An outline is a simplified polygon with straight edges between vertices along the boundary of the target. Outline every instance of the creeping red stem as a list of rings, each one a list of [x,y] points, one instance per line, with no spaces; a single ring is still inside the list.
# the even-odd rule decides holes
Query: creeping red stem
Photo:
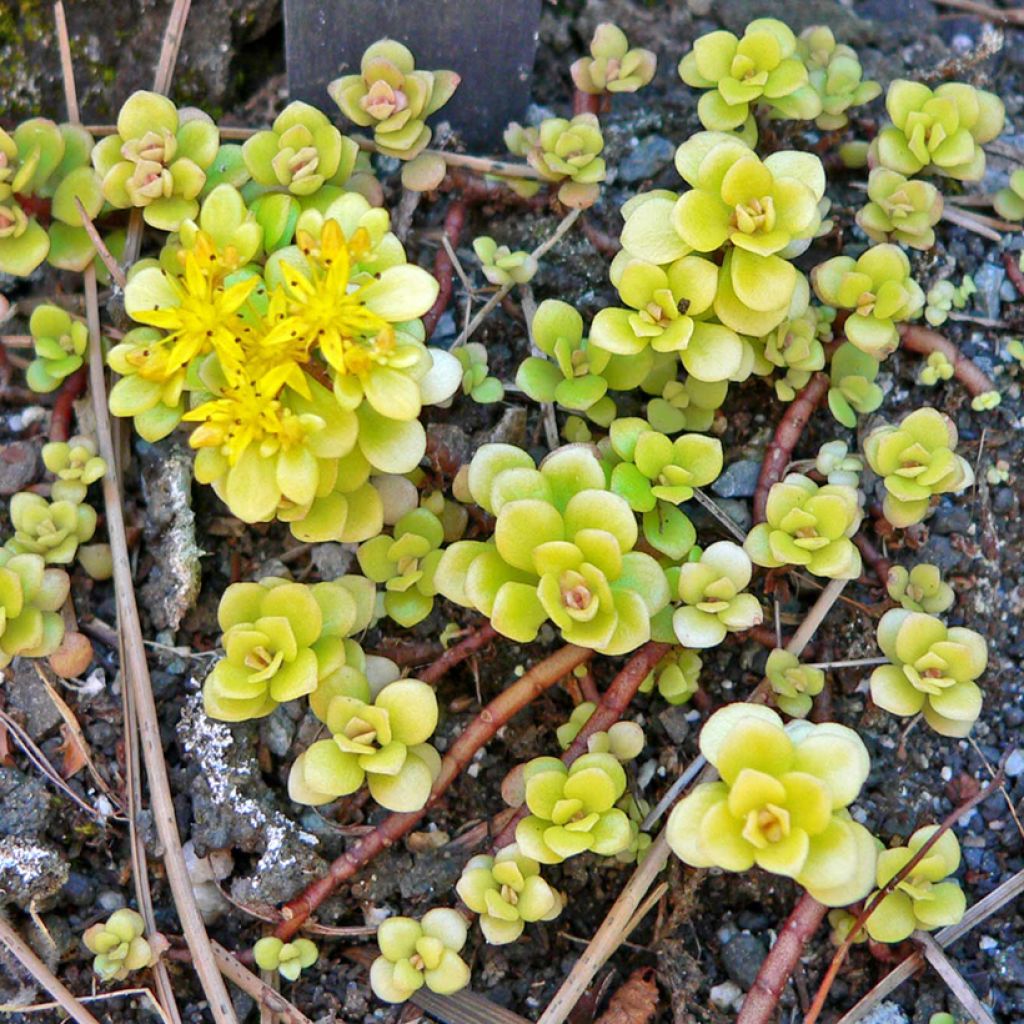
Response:
[[[435,254],[434,275],[439,284],[439,292],[433,305],[423,318],[425,331],[428,338],[432,335],[452,296],[454,266],[443,244]],[[461,199],[454,199],[450,204],[445,217],[443,230],[453,250],[457,248],[464,226],[467,210],[466,204]]]
[[[904,324],[899,328],[903,347],[911,351],[925,355],[940,351],[954,367],[954,374],[972,396],[978,395],[995,390],[995,386],[989,377],[972,361],[961,353],[957,346],[943,335],[922,326]]]
[[[87,380],[87,368],[83,366],[65,379],[57,394],[51,413],[49,437],[51,441],[65,442],[69,438],[71,419],[73,411],[74,403],[85,391]]]

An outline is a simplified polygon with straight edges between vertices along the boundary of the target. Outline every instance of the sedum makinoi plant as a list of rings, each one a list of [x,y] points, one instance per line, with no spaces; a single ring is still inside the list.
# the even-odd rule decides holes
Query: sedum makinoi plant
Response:
[[[811,275],[814,288],[821,301],[833,307],[852,311],[845,321],[844,330],[849,342],[867,354],[881,360],[891,354],[899,345],[898,323],[916,318],[924,308],[924,293],[913,277],[908,257],[897,245],[886,243],[870,247],[856,260],[848,256],[835,257],[816,266]]]
[[[34,492],[18,492],[10,501],[10,515],[15,534],[6,541],[6,548],[14,554],[36,554],[42,556],[48,565],[65,565],[72,562],[79,545],[88,542],[95,532],[97,517],[95,510],[89,505],[61,499],[50,501]]]
[[[1018,168],[1009,175],[1007,185],[997,191],[993,199],[993,206],[997,214],[1005,220],[1016,221],[1024,220],[1024,168]]]
[[[517,844],[513,843],[498,851],[494,856],[478,855],[468,861],[456,886],[458,895],[470,910],[480,915],[479,921],[485,940],[492,945],[505,945],[519,938],[528,923],[553,920],[559,916],[565,903],[565,898],[542,878],[538,862],[520,852]]]
[[[99,922],[89,927],[83,935],[82,940],[87,949],[94,954],[93,967],[96,974],[104,981],[123,980],[133,971],[154,966],[157,958],[145,936],[145,924],[141,914],[126,907],[116,911],[104,922]]]
[[[569,445],[555,451],[537,468],[529,454],[511,445],[487,444],[477,450],[468,470],[468,487],[473,500],[496,518],[493,536],[489,541],[460,541],[446,548],[435,574],[435,586],[447,599],[485,614],[498,632],[519,642],[531,642],[544,622],[551,619],[566,640],[608,654],[630,652],[651,637],[651,618],[669,603],[669,588],[663,569],[650,555],[634,550],[639,533],[635,517],[626,500],[606,490],[604,470],[591,448]]]
[[[896,527],[906,527],[923,520],[929,511],[933,497],[945,493],[962,491],[973,483],[974,475],[969,462],[955,452],[959,436],[955,424],[946,415],[931,407],[923,407],[905,416],[898,426],[883,424],[875,428],[864,440],[864,454],[871,469],[882,478],[886,492],[883,504],[884,517]]]
[[[605,180],[606,164],[601,154],[604,148],[604,140],[597,116],[582,112],[571,119],[547,118],[537,127],[525,127],[513,122],[505,131],[504,140],[511,153],[524,157],[546,181],[559,184],[558,199],[563,205],[573,208],[585,208],[595,204],[599,195],[599,184]]]
[[[868,935],[877,942],[898,943],[908,938],[915,930],[930,931],[960,922],[966,909],[966,899],[959,883],[951,878],[960,865],[961,851],[956,836],[951,832],[945,832],[938,838],[925,855],[897,885],[894,890],[884,896],[864,923]],[[870,896],[871,900],[906,866],[938,829],[935,824],[915,830],[907,845],[883,850],[878,856],[876,884],[880,888]]]
[[[811,306],[799,317],[785,320],[764,338],[764,356],[772,365],[786,371],[785,376],[776,379],[774,384],[777,397],[782,401],[792,401],[796,395],[808,382],[815,371],[823,369],[825,364],[825,353],[823,342],[831,340],[831,324],[828,316],[821,307]]]
[[[829,131],[844,128],[848,123],[847,111],[852,107],[864,105],[881,95],[882,89],[878,82],[862,79],[862,69],[856,53],[850,46],[837,43],[830,28],[818,25],[809,27],[803,31],[797,41],[797,54],[807,69],[809,84],[818,95],[822,110],[815,118],[816,127]]]
[[[892,122],[882,128],[870,145],[869,161],[910,176],[920,173],[941,175],[963,181],[979,181],[986,170],[983,144],[996,138],[1002,132],[1005,116],[1004,103],[994,94],[960,82],[945,82],[933,90],[924,84],[898,78],[890,83],[886,96],[886,109]]]
[[[981,634],[963,627],[949,627],[932,615],[896,608],[885,613],[878,625],[877,636],[879,647],[891,663],[874,669],[870,681],[871,696],[876,704],[896,715],[907,716],[923,713],[925,720],[939,734],[951,737],[967,736],[981,711],[983,694],[976,682],[987,666],[987,645]]]
[[[695,867],[719,867],[729,871],[745,871],[754,866],[794,879],[816,899],[829,906],[844,906],[863,898],[875,882],[875,841],[866,829],[851,818],[847,808],[855,800],[869,772],[870,760],[863,742],[854,731],[836,723],[813,724],[799,719],[784,727],[777,713],[761,705],[737,703],[718,710],[706,723],[700,734],[700,751],[718,771],[722,780],[700,784],[675,807],[667,824],[668,842],[681,861]]]
[[[253,957],[258,967],[264,971],[275,971],[288,981],[295,981],[302,971],[314,965],[318,959],[319,951],[315,943],[306,938],[296,938],[286,943],[273,936],[265,936],[256,942],[253,948]]]
[[[875,411],[882,403],[884,396],[882,389],[876,382],[880,367],[879,360],[846,341],[833,354],[830,366],[830,386],[827,397],[829,409],[836,420],[850,429],[856,428],[858,415]]]
[[[611,725],[607,731],[594,732],[587,738],[587,748],[590,753],[610,753],[619,761],[623,763],[633,760],[641,753],[646,741],[643,729],[638,723],[627,721],[619,721]],[[556,729],[556,736],[560,747],[564,750],[568,749],[596,710],[597,705],[589,701],[584,701],[575,707],[568,720]]]
[[[225,590],[217,612],[225,655],[215,666],[202,687],[206,714],[222,721],[234,722],[267,716],[280,704],[312,693],[320,686],[331,686],[337,676],[346,676],[346,638],[367,627],[373,612],[373,586],[361,577],[344,576],[334,581],[307,585],[269,576],[257,582],[234,583]]]
[[[781,711],[794,718],[805,718],[812,708],[812,698],[822,692],[825,680],[824,670],[801,664],[796,656],[782,648],[775,648],[769,654],[765,668],[765,673],[774,695],[775,702]]]
[[[489,283],[499,287],[511,284],[525,284],[532,280],[538,269],[538,260],[531,254],[522,250],[513,251],[506,245],[500,245],[490,236],[480,236],[473,240],[473,249],[481,265],[482,273]]]
[[[771,486],[766,503],[766,522],[755,525],[748,534],[744,547],[753,562],[764,567],[775,568],[785,565],[803,566],[814,575],[837,579],[856,579],[863,569],[860,554],[852,540],[861,522],[862,514],[857,490],[847,485],[819,485],[805,475],[794,473]]]
[[[70,579],[64,569],[48,568],[42,555],[30,553],[13,554],[9,548],[0,548],[0,668],[5,668],[16,657],[45,657],[57,650],[64,636],[64,621],[60,613],[70,591]]]
[[[657,57],[652,51],[641,48],[630,48],[628,39],[621,29],[612,22],[601,22],[597,27],[589,45],[590,57],[580,58],[572,64],[570,70],[574,86],[581,92],[594,95],[635,92],[650,83],[656,73]]]
[[[640,692],[651,692],[656,688],[660,696],[671,705],[679,705],[687,703],[699,688],[699,679],[703,664],[698,652],[681,648],[676,648],[666,654],[640,686]]]
[[[937,615],[949,610],[955,602],[955,594],[952,587],[942,579],[939,567],[929,563],[919,563],[907,570],[904,566],[895,565],[890,568],[887,580],[887,594],[905,609],[914,612],[922,612],[932,615]]]
[[[75,436],[64,442],[51,442],[43,446],[41,454],[45,467],[57,478],[51,487],[51,495],[54,500],[62,500],[77,504],[84,502],[88,486],[105,476],[108,467],[104,459],[99,456],[95,441],[85,436]]]
[[[401,812],[423,808],[442,763],[434,747],[427,743],[436,728],[438,717],[437,700],[431,687],[416,679],[400,679],[385,685],[371,702],[342,693],[330,699],[323,717],[332,738],[315,742],[293,762],[288,784],[290,797],[298,803],[317,806],[359,790],[365,781],[372,796],[382,807]]]
[[[67,377],[82,367],[88,345],[88,328],[84,322],[73,319],[67,311],[58,306],[46,302],[36,307],[28,321],[35,357],[26,369],[26,382],[31,389],[39,393],[48,393],[56,390]]]
[[[944,205],[941,192],[932,183],[917,179],[909,179],[898,172],[885,167],[875,167],[868,177],[868,202],[856,212],[856,223],[872,241],[880,243],[895,242],[920,250],[931,249],[935,243],[934,225],[940,220]]]
[[[432,133],[424,120],[444,106],[460,83],[460,76],[453,71],[424,71],[415,67],[415,58],[409,49],[395,40],[382,39],[370,46],[361,57],[360,73],[340,77],[328,84],[328,93],[347,118],[359,127],[373,127],[375,145],[384,154],[403,160],[412,160],[429,144]]]
[[[370,984],[375,994],[385,1002],[399,1003],[407,1000],[423,986],[440,995],[450,995],[464,988],[470,981],[470,969],[460,955],[468,936],[467,921],[458,910],[448,908],[433,908],[418,921],[401,915],[388,918],[378,926],[377,938],[380,954],[373,962],[370,971]]]

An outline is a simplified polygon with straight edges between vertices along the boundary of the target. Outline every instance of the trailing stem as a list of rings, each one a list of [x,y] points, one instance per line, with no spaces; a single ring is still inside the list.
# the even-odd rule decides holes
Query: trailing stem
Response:
[[[453,744],[442,762],[441,769],[425,805],[417,811],[392,814],[348,851],[332,863],[327,875],[308,886],[300,895],[282,908],[282,919],[274,934],[285,942],[294,936],[308,917],[341,885],[382,851],[390,847],[408,833],[438,802],[472,758],[515,714],[568,673],[594,656],[593,651],[568,644],[534,667],[489,703],[467,727]]]
[[[859,550],[865,562],[867,562],[875,573],[884,588],[888,583],[888,579],[892,564],[875,546],[872,542],[862,531],[853,536],[853,541]]]
[[[962,354],[955,344],[941,334],[920,325],[903,324],[900,328],[902,347],[925,356],[939,351],[947,358],[954,368],[954,375],[965,387],[971,395],[975,396],[996,390],[994,383],[972,360]]]
[[[1024,270],[1022,270],[1019,260],[1019,254],[1014,252],[1005,252],[1003,255],[1003,260],[1007,275],[1010,280],[1016,288],[1019,294],[1024,298]]]
[[[453,285],[453,263],[445,248],[441,246],[437,250],[434,263],[434,276],[439,284],[439,293],[433,305],[423,318],[424,328],[428,338],[433,334],[452,297]],[[467,210],[466,204],[460,199],[453,199],[446,213],[443,230],[453,250],[457,249],[464,227]]]
[[[84,365],[65,379],[58,392],[51,412],[49,436],[51,441],[58,442],[68,441],[71,431],[71,421],[75,401],[84,394],[86,388],[88,368]]]
[[[491,624],[487,622],[440,655],[436,660],[417,674],[417,678],[424,682],[434,685],[454,667],[490,644],[498,634]]]

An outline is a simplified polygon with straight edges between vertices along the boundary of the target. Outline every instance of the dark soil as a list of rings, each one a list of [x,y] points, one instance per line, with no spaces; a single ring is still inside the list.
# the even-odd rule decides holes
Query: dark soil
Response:
[[[961,451],[977,468],[978,484],[962,496],[944,499],[926,525],[886,538],[890,558],[938,563],[958,593],[948,621],[982,631],[991,645],[984,711],[970,742],[945,739],[879,711],[867,698],[865,669],[834,670],[830,678],[833,718],[860,730],[872,754],[874,769],[856,808],[859,819],[888,843],[902,842],[918,826],[940,820],[987,780],[988,770],[1021,741],[1024,707],[1021,677],[1024,544],[1020,366],[1005,352],[1005,341],[1024,332],[1024,302],[1004,276],[1002,253],[1024,249],[1019,233],[996,243],[943,222],[935,249],[913,259],[922,286],[971,273],[980,289],[967,313],[1004,322],[999,330],[951,321],[942,330],[995,379],[1004,397],[997,411],[978,414],[956,380],[929,390],[915,383],[920,357],[899,352],[883,367],[884,417],[891,420],[926,402],[946,411],[961,428]],[[142,610],[181,833],[200,855],[228,848],[235,864],[223,885],[235,905],[274,904],[292,895],[384,812],[351,801],[303,813],[286,799],[287,768],[312,735],[302,708],[283,708],[264,722],[229,728],[203,719],[195,700],[217,638],[215,607],[228,582],[286,572],[308,581],[345,572],[352,551],[335,544],[300,550],[282,526],[243,528],[205,487],[191,489],[203,584],[193,604],[188,595],[188,477],[173,472],[187,447],[170,440],[154,448],[136,442],[127,482],[127,515],[138,539],[136,577],[146,596]],[[902,75],[938,79],[960,76],[1000,93],[1008,108],[1003,147],[1024,147],[1024,32],[1008,30],[1001,49],[974,61],[985,23],[924,0],[651,2],[592,0],[545,9],[534,87],[537,105],[564,114],[570,94],[568,67],[601,19],[618,21],[634,42],[659,51],[657,82],[638,97],[620,96],[604,122],[609,165],[618,175],[586,218],[598,230],[617,237],[620,204],[637,190],[680,185],[671,158],[674,147],[697,128],[696,95],[677,78],[674,66],[696,35],[717,27],[739,28],[761,13],[782,17],[795,29],[822,22],[858,49],[867,73],[884,81]],[[72,990],[86,995],[94,983],[77,939],[85,927],[134,899],[125,822],[90,816],[43,781],[15,746],[0,766],[0,896]],[[617,987],[638,965],[655,965],[662,998],[658,1024],[728,1021],[799,894],[794,884],[757,871],[741,876],[713,872],[701,885],[674,858],[667,871],[668,893],[599,977]],[[420,833],[378,859],[322,909],[323,923],[359,925],[445,903],[471,847],[458,837],[502,809],[501,780],[519,760],[557,752],[553,731],[573,706],[567,692],[556,688],[513,721],[476,759]],[[570,899],[558,921],[530,928],[529,940],[498,948],[471,941],[474,990],[528,1018],[535,1018],[553,995],[632,870],[581,857],[550,873]],[[1024,838],[1011,812],[1024,804],[1024,757],[1010,760],[1005,788],[966,816],[957,829],[965,855],[960,878],[972,903],[1024,866]],[[951,949],[952,961],[1000,1022],[1024,1021],[1024,910],[1010,905]],[[783,408],[763,379],[733,387],[716,429],[735,468],[715,491],[740,523],[749,523],[753,478]],[[431,417],[431,470],[441,481],[485,439],[510,440],[541,454],[543,441],[537,408],[514,397],[488,408],[463,400]],[[286,991],[315,1021],[394,1022],[413,1019],[372,999],[364,970],[343,957],[344,941],[323,941],[319,965]],[[62,691],[83,729],[95,763],[118,793],[125,785],[117,650],[99,641],[85,688]],[[502,640],[443,680],[438,744],[442,752],[485,702],[551,646],[551,637],[526,649]],[[701,714],[691,705],[672,709],[656,696],[639,696],[630,712],[647,729],[648,745],[632,774],[635,790],[653,803],[694,755]],[[536,298],[563,297],[589,316],[613,300],[605,256],[575,230],[547,258],[532,285]],[[816,662],[875,656],[874,628],[885,594],[871,576],[850,587],[813,642]],[[30,665],[9,672],[0,700],[54,763],[61,765],[61,724]],[[713,706],[744,696],[760,678],[766,651],[748,643],[726,645],[705,655],[701,685]],[[474,210],[459,255],[472,268],[471,238],[485,232],[516,248],[533,248],[553,230],[558,215],[507,206]],[[46,433],[46,409],[6,406],[0,419],[0,483],[5,495],[42,476],[4,455]],[[489,318],[477,337],[488,346],[492,372],[509,381],[528,348],[523,323],[512,303]],[[927,971],[898,989],[880,1020],[921,1023],[956,1002],[935,974]],[[850,186],[856,172],[835,180],[829,190],[842,231],[814,245],[806,265],[865,240],[850,224],[863,195]],[[828,1015],[849,1007],[890,968],[857,946],[829,997]],[[796,1018],[833,954],[823,927],[783,997],[783,1020]],[[228,948],[248,949],[260,934],[259,921],[211,893],[211,933]],[[462,611],[440,601],[432,617],[411,631],[372,632],[364,641],[368,651],[435,637],[450,620],[472,624]],[[409,241],[410,257],[431,267],[447,199],[420,207]],[[80,620],[115,623],[112,588],[75,575],[75,600]],[[261,90],[233,97],[235,121],[257,123],[285,101],[277,78]],[[179,932],[152,828],[146,829],[160,927]],[[171,965],[188,1024],[210,1019],[190,970]],[[783,629],[791,631],[813,599],[814,592],[793,579],[780,595]],[[795,454],[804,458],[833,436],[857,440],[819,410]],[[0,950],[0,1005],[37,995]],[[95,1006],[103,1021],[152,1020],[144,1003],[122,998]],[[434,341],[451,343],[466,299],[459,281]],[[84,770],[69,783],[91,805],[110,812]],[[820,140],[788,125],[775,144],[808,148]],[[1009,161],[993,155],[983,192],[1001,187]],[[721,527],[695,507],[701,542],[718,539]],[[1009,482],[990,485],[985,474],[1000,459],[1010,466]],[[39,279],[5,292],[12,298],[53,287]],[[618,665],[598,658],[593,671],[602,688]],[[882,111],[876,100],[859,124],[870,133]],[[12,1014],[14,1024],[60,1018],[48,1013]],[[238,996],[240,1019],[258,1019],[250,999]],[[595,1019],[601,1006],[583,1003],[576,1024]],[[208,47],[238,44],[210,34]],[[50,935],[30,924],[30,906]]]

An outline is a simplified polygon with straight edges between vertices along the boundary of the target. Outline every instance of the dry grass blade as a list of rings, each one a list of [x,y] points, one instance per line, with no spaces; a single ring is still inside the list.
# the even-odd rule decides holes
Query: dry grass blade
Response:
[[[93,222],[86,212],[80,199],[76,196],[74,200],[82,221],[82,225],[115,284],[123,290],[126,286],[126,276],[120,265],[107,248]]]
[[[942,948],[931,935],[925,932],[916,932],[912,938],[921,948],[925,958],[940,976],[957,999],[973,1018],[976,1024],[995,1024],[992,1015],[943,952]]]
[[[33,978],[52,995],[62,1009],[78,1024],[99,1024],[99,1022],[52,973],[21,937],[6,918],[0,915],[0,942],[9,952],[13,954]]]
[[[260,1007],[271,1010],[285,1024],[312,1024],[311,1020],[282,995],[266,984],[236,959],[231,953],[218,943],[212,941],[211,946],[218,968],[234,984],[253,998]]]
[[[155,1012],[165,1024],[172,1024],[163,1008],[154,996],[150,989],[138,987],[132,987],[95,995],[80,997],[79,1002],[85,1005],[133,997],[140,997],[147,1000]],[[59,1009],[61,1004],[57,1002],[35,1003],[28,1006],[12,1006],[8,1004],[0,1004],[0,1013],[16,1013],[24,1015],[35,1013],[48,1012]]]
[[[1000,242],[1002,237],[999,232],[988,226],[978,215],[970,213],[964,209],[946,206],[943,211],[942,219],[995,242]]]
[[[1024,10],[996,8],[973,0],[934,0],[938,5],[970,13],[994,22],[1020,25],[1024,25]]]

